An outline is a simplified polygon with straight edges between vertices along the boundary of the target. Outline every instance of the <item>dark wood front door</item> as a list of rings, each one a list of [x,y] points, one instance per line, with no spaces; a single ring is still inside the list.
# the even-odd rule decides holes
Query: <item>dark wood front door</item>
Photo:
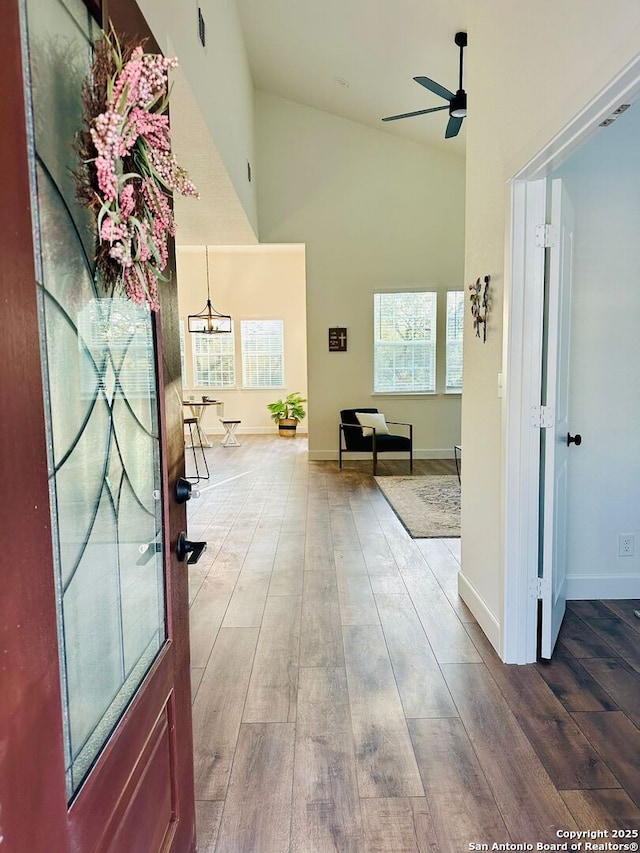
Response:
[[[164,287],[159,314],[105,294],[94,274],[93,224],[75,199],[73,140],[81,119],[80,86],[89,69],[99,3],[76,0],[6,0],[0,36],[4,91],[0,100],[0,302],[2,306],[0,344],[0,533],[2,590],[0,612],[0,850],[15,853],[138,853],[195,850],[189,667],[187,568],[175,558],[176,539],[185,525],[184,507],[175,500],[175,482],[184,469],[176,281]],[[109,15],[120,35],[151,35],[133,0],[110,0]]]

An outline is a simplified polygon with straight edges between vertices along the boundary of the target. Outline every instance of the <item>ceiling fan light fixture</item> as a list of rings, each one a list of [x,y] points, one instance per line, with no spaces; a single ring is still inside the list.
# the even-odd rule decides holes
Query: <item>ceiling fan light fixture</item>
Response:
[[[450,117],[463,118],[467,116],[467,96],[465,90],[458,90],[450,102]]]
[[[391,116],[383,117],[382,121],[386,122],[413,117],[448,109],[449,117],[445,132],[445,138],[450,139],[458,135],[464,119],[467,115],[467,96],[463,86],[463,76],[464,50],[467,45],[467,32],[460,31],[455,34],[455,43],[459,49],[459,87],[455,94],[450,90],[430,78],[423,76],[414,76],[414,81],[447,102],[446,106],[429,108]]]

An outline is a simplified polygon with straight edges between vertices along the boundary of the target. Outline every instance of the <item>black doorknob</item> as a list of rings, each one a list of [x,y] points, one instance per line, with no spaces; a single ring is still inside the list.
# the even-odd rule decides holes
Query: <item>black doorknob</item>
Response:
[[[179,562],[183,562],[189,553],[187,564],[193,564],[197,562],[208,544],[204,541],[194,542],[187,540],[185,532],[181,532],[178,537],[176,545],[176,554]]]
[[[567,445],[570,446],[574,442],[576,446],[580,446],[582,442],[582,438],[580,434],[573,436],[569,433],[567,433]]]

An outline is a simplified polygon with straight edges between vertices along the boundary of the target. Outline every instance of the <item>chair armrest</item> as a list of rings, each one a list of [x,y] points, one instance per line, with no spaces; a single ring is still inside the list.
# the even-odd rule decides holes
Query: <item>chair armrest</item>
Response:
[[[409,434],[408,437],[412,446],[413,438],[413,424],[405,422],[397,422],[387,421],[387,424],[406,426],[408,429]]]

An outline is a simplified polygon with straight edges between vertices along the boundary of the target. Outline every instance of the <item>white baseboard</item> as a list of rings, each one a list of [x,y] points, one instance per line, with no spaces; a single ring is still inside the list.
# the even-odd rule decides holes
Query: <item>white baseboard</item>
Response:
[[[567,600],[627,599],[640,598],[640,575],[636,573],[620,575],[615,574],[579,576],[567,576],[566,594]]]
[[[458,574],[458,592],[460,596],[471,611],[485,634],[498,654],[501,655],[500,646],[500,637],[501,635],[500,624],[483,599],[471,583],[464,575],[461,570]]]
[[[454,459],[453,451],[450,447],[445,449],[414,449],[413,454],[414,459]],[[339,457],[337,450],[309,450],[309,461],[338,461]],[[372,456],[370,452],[366,453],[348,452],[343,455],[343,465],[349,461],[362,460],[371,460]],[[407,452],[385,452],[378,455],[379,461],[386,459],[408,460]]]
[[[236,435],[245,434],[267,434],[276,436],[278,435],[278,431],[277,427],[245,427],[239,426],[236,431]],[[207,427],[203,429],[207,436],[225,435],[225,430],[221,427]],[[307,437],[307,432],[298,428],[296,433],[301,436]]]

